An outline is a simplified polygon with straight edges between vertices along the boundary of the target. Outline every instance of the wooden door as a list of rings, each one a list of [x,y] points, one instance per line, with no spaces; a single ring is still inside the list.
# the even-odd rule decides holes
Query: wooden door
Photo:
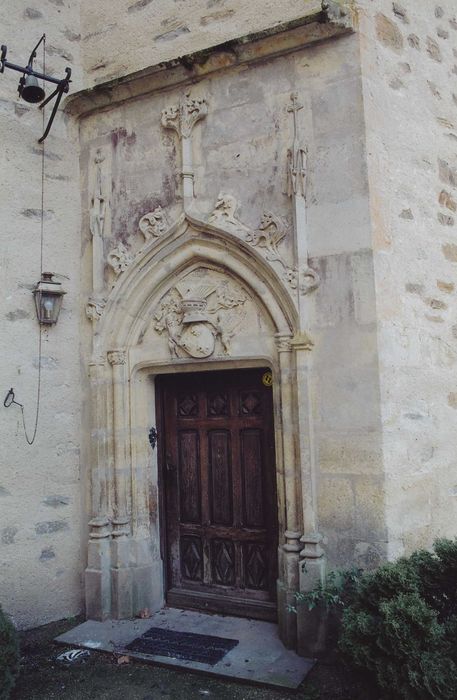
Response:
[[[162,465],[162,482],[165,498],[167,581],[167,602],[173,605],[272,620],[276,618],[276,591],[278,530],[272,397],[272,386],[265,386],[262,379],[267,369],[222,371],[161,376],[159,383],[160,408],[162,417],[159,436]]]

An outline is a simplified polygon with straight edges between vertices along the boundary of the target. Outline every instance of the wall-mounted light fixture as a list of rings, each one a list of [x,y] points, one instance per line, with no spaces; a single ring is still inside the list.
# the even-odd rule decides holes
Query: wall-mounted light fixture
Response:
[[[5,68],[8,68],[23,74],[19,81],[18,88],[19,95],[27,102],[32,103],[36,103],[41,102],[38,109],[41,109],[55,97],[56,97],[52,112],[45,130],[38,143],[43,143],[49,132],[63,94],[68,93],[71,74],[71,70],[69,67],[65,68],[66,76],[62,79],[58,79],[43,73],[36,72],[33,68],[33,62],[36,57],[37,50],[41,43],[45,43],[45,33],[43,35],[31,53],[26,67],[22,67],[6,60],[7,50],[7,45],[1,45],[0,66],[0,73],[3,73]],[[49,97],[45,99],[45,91],[38,83],[38,78],[57,85],[56,89]]]
[[[61,307],[63,297],[66,292],[62,289],[62,284],[53,280],[53,273],[43,272],[41,279],[38,283],[33,293],[35,298],[37,317],[40,324],[52,325],[57,322]]]

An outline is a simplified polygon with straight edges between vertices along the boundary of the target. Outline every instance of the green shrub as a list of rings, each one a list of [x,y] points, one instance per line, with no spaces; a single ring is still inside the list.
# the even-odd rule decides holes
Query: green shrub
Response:
[[[382,566],[374,572],[366,574],[358,580],[356,588],[343,612],[339,647],[353,665],[369,671],[374,676],[385,698],[408,700],[455,700],[457,696],[457,540],[437,540],[432,553],[421,550],[409,557]]]
[[[8,700],[12,688],[13,688],[19,669],[19,648],[18,637],[15,629],[9,618],[5,615],[0,606],[0,700]]]

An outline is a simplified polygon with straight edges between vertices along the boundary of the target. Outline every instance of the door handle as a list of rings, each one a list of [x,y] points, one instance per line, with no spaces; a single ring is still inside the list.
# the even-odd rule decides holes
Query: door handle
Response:
[[[176,468],[174,464],[173,464],[171,460],[171,456],[167,454],[166,457],[166,469],[168,473],[170,473],[175,472]]]
[[[155,426],[151,427],[148,434],[148,438],[152,449],[154,450],[155,447],[157,443],[158,435],[156,428],[154,427]]]

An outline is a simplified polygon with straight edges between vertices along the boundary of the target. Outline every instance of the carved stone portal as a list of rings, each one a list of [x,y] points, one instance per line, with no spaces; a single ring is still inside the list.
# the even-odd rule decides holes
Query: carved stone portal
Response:
[[[191,357],[198,359],[209,358],[219,348],[223,355],[230,355],[230,340],[240,330],[246,317],[246,306],[249,297],[238,284],[228,280],[220,273],[204,268],[199,268],[186,276],[171,289],[161,300],[154,315],[154,328],[160,334],[166,332],[168,336],[168,344],[171,356],[180,358]]]

